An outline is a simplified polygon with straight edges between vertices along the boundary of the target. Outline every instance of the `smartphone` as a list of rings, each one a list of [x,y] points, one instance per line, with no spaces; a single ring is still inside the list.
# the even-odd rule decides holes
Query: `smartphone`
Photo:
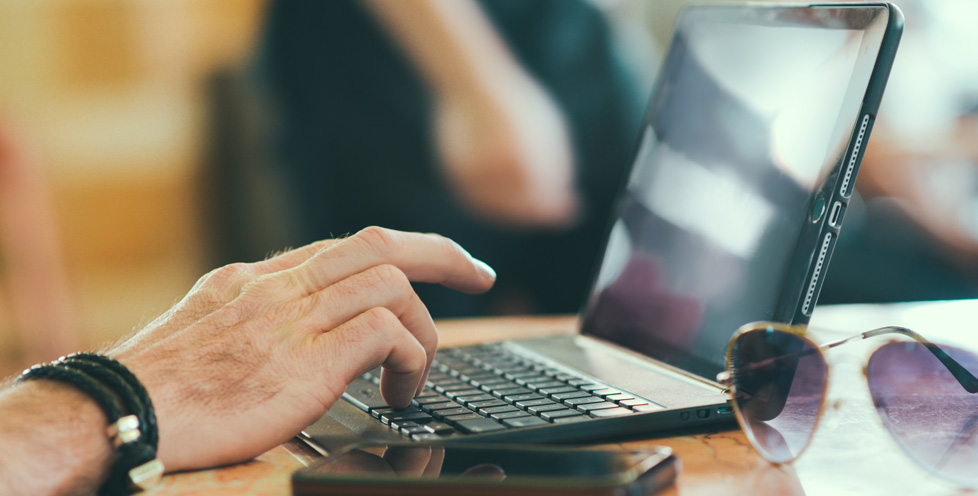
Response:
[[[418,496],[459,495],[478,496],[499,494],[544,496],[552,495],[650,495],[673,484],[679,470],[679,464],[668,447],[626,450],[518,445],[420,445],[416,443],[390,444],[367,443],[352,446],[295,473],[292,478],[293,494],[297,496],[329,495]]]

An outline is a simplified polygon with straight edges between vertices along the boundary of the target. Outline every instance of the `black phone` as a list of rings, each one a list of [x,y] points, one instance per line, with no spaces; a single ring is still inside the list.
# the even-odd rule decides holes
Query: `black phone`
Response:
[[[417,443],[389,444],[368,443],[352,446],[298,471],[292,477],[293,494],[297,496],[330,495],[377,495],[420,496],[457,495],[480,496],[497,494],[542,496],[553,495],[648,495],[672,485],[678,473],[680,465],[668,447],[636,449],[601,449],[574,447],[549,447],[522,445],[422,445]]]

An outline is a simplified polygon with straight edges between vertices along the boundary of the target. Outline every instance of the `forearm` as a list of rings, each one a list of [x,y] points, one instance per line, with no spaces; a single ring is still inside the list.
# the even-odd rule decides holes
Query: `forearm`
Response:
[[[13,133],[0,122],[0,258],[4,263],[0,270],[7,279],[14,327],[20,333],[27,363],[50,360],[79,348],[71,313],[67,280],[60,251],[50,189],[37,160],[33,159],[27,148],[14,138]]]
[[[487,81],[498,81],[501,75],[510,77],[522,74],[521,69],[474,0],[365,0],[365,4],[399,45],[430,86],[440,93],[492,89]]]
[[[107,419],[97,404],[83,393],[69,386],[49,381],[38,380],[20,384],[0,392],[0,495],[59,495],[92,494],[106,478],[111,467],[114,452],[106,433]]]

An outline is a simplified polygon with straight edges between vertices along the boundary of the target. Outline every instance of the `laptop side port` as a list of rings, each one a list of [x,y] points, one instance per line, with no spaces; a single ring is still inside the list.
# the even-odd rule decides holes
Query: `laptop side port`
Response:
[[[831,226],[835,228],[839,228],[841,224],[842,218],[842,213],[844,209],[842,203],[837,201],[833,205],[828,221]]]

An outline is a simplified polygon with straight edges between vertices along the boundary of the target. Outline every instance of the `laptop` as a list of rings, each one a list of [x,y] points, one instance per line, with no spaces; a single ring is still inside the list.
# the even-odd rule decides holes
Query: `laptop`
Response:
[[[730,336],[740,325],[761,319],[804,324],[811,315],[846,209],[902,29],[901,11],[889,3],[849,3],[793,6],[762,4],[688,6],[681,12],[639,135],[632,168],[621,188],[593,286],[580,314],[580,334],[439,350],[425,389],[407,409],[393,410],[380,397],[378,370],[357,378],[325,416],[304,431],[301,437],[323,453],[360,441],[568,443],[611,439],[733,421],[726,391],[714,378],[724,367],[724,353]]]

